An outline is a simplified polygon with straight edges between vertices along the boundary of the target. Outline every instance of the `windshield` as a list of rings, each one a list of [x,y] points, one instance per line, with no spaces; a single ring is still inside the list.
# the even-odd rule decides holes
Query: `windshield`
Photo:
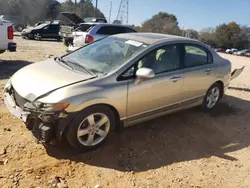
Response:
[[[41,24],[37,26],[36,25],[35,29],[40,29],[46,26],[47,25],[49,24]]]
[[[70,54],[63,57],[63,60],[67,62],[72,62],[76,63],[89,70],[93,72],[97,72],[101,73],[106,74],[116,69],[125,63],[129,59],[134,56],[143,49],[147,47],[146,45],[140,42],[132,40],[111,36],[98,41],[88,45]]]

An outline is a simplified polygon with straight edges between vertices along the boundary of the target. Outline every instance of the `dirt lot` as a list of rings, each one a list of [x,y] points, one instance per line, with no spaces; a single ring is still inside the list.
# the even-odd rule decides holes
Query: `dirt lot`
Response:
[[[197,109],[193,109],[164,117],[130,128],[119,134],[114,134],[103,147],[94,151],[82,154],[78,154],[64,147],[60,149],[51,147],[46,149],[41,145],[36,143],[31,133],[27,131],[23,123],[8,113],[0,95],[0,187],[21,187],[25,188],[38,187],[54,187],[59,176],[66,182],[56,184],[62,188],[67,184],[69,188],[96,187],[142,187],[168,187],[250,187],[250,84],[250,58],[238,57],[230,55],[222,55],[232,61],[234,67],[246,66],[244,73],[236,80],[231,83],[230,88],[216,110],[211,114],[204,114]],[[15,37],[18,44],[18,52],[14,53],[7,52],[0,55],[0,84],[1,94],[5,81],[18,69],[30,63],[45,59],[52,55],[56,56],[65,53],[65,48],[62,43],[46,41],[29,41]]]

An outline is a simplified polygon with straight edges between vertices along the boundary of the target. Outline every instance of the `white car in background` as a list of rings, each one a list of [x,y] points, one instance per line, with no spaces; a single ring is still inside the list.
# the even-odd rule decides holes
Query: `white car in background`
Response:
[[[250,52],[250,49],[243,49],[245,50],[241,50],[233,53],[235,55],[240,56],[244,56],[245,54]]]
[[[13,24],[11,22],[1,19],[0,20],[0,54],[5,52],[6,51],[15,52],[16,50],[16,43],[13,42],[14,34],[13,28]]]
[[[135,30],[128,26],[111,24],[101,23],[82,23],[73,33],[73,47],[72,45],[68,47],[68,52],[73,51],[87,44],[92,42],[103,38],[108,36],[117,34],[126,33],[133,33],[137,32]]]
[[[225,52],[228,54],[232,54],[238,51],[238,49],[234,48],[230,48],[232,49],[227,49]]]

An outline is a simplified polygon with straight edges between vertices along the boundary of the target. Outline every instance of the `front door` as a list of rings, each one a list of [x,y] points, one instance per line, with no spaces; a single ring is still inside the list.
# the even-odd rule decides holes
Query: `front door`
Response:
[[[183,59],[184,63],[183,76],[183,86],[181,98],[182,101],[188,100],[192,100],[196,98],[198,99],[202,99],[211,85],[215,82],[215,78],[216,78],[214,70],[216,66],[217,65],[213,64],[213,59],[212,55],[208,50],[203,47],[199,45],[193,44],[183,44]]]
[[[164,109],[164,107],[173,105],[180,100],[180,95],[183,81],[182,76],[182,72],[180,64],[180,45],[171,44],[157,49],[149,53],[136,64],[135,69],[138,69],[144,67],[152,69],[155,73],[155,77],[138,82],[138,78],[129,81],[128,86],[127,116],[129,117],[136,116],[151,115],[147,113],[154,113],[159,112]]]

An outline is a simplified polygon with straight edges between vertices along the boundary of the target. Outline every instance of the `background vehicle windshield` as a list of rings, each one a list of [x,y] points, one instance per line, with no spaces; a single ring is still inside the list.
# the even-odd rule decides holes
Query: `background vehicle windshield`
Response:
[[[64,56],[65,61],[71,62],[79,64],[87,69],[91,70],[95,72],[98,72],[106,74],[116,69],[123,64],[130,58],[146,47],[146,45],[140,42],[112,36],[113,37],[108,37],[94,43],[88,45],[68,55]]]
[[[47,25],[49,24],[41,24],[37,26],[36,25],[35,29],[40,29],[46,26]]]

